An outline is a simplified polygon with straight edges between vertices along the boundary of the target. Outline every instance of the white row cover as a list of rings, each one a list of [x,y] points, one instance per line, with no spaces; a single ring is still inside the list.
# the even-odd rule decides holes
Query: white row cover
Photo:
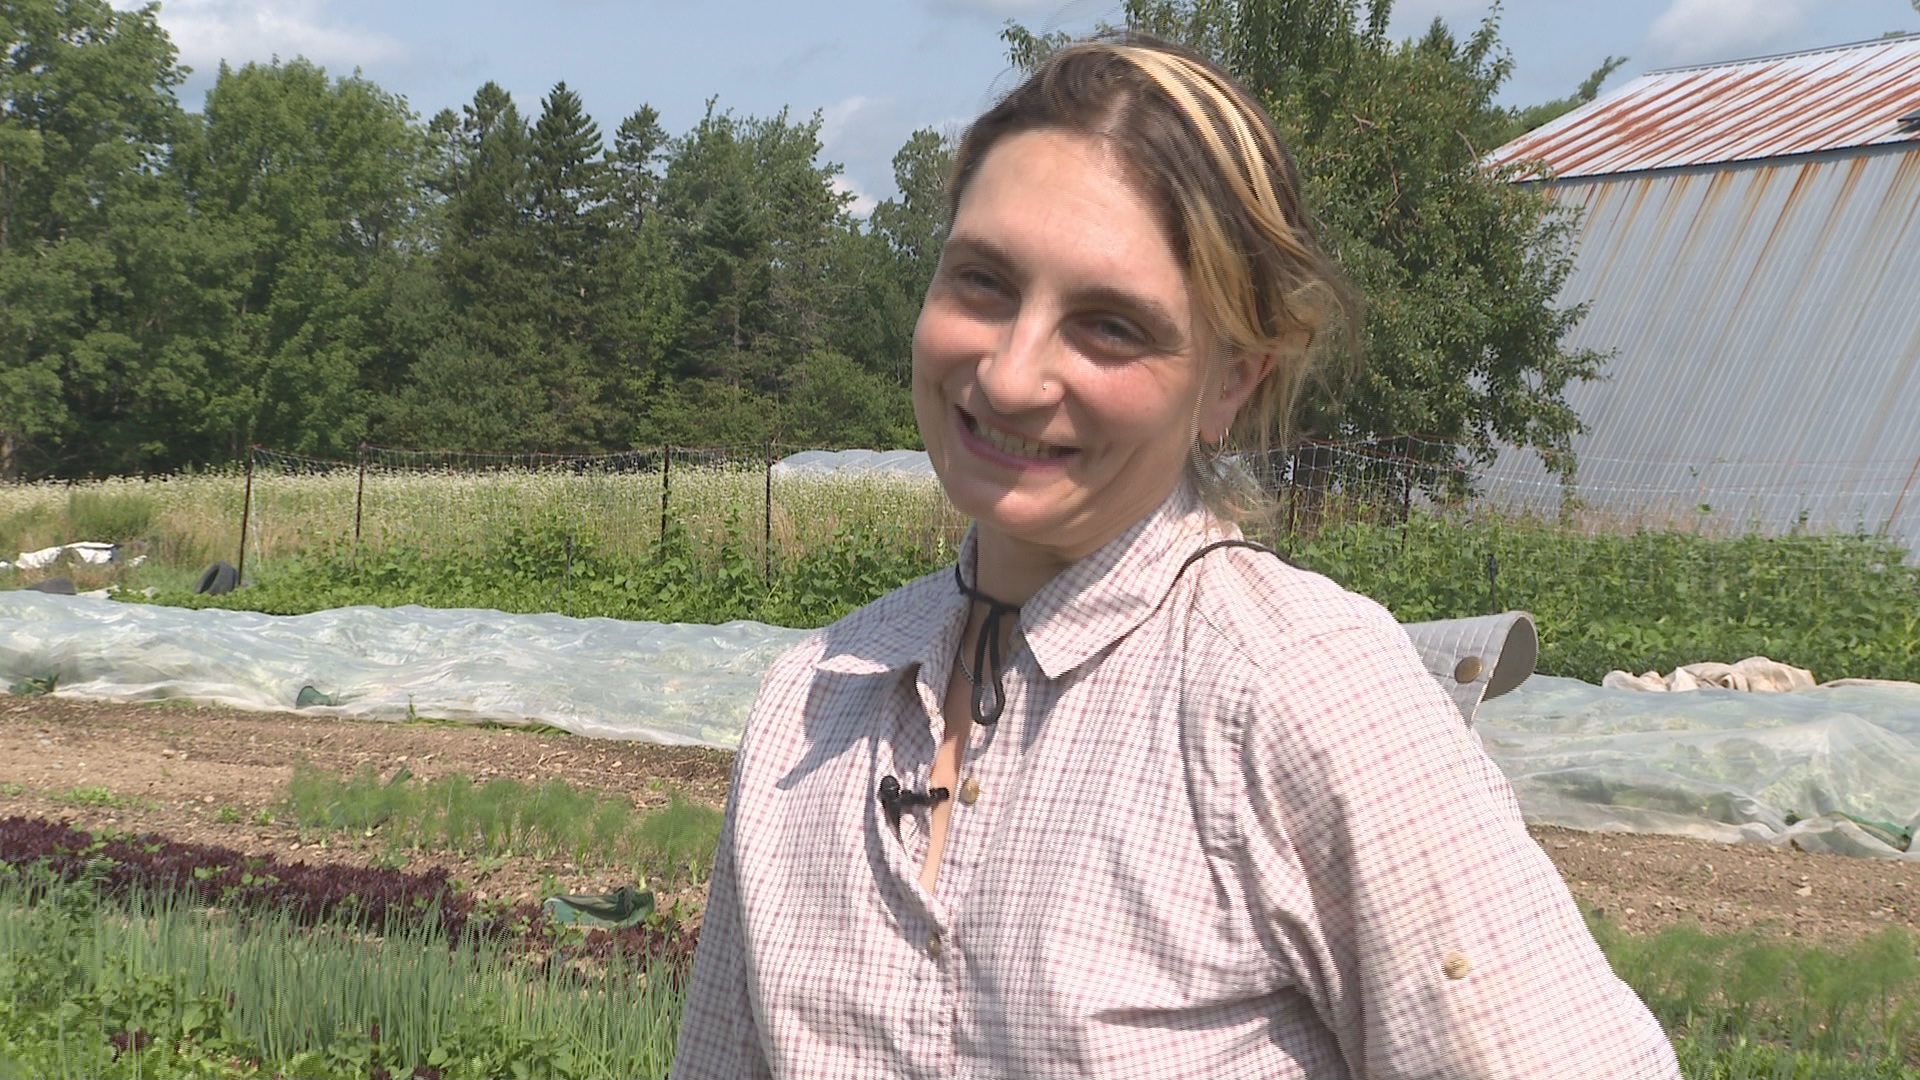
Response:
[[[744,621],[715,626],[501,613],[494,610],[352,607],[290,617],[213,609],[199,610],[15,591],[0,593],[0,683],[55,677],[57,696],[115,700],[184,699],[254,710],[292,711],[306,686],[338,703],[296,711],[386,720],[420,717],[517,725],[544,724],[591,737],[730,747],[736,745],[762,673],[805,632]]]
[[[554,726],[584,736],[735,747],[763,670],[807,632],[742,621],[718,626],[643,623],[471,610],[349,608],[291,617],[216,610],[199,611],[23,592],[0,593],[0,682],[56,677],[58,696],[120,700],[188,699],[251,709],[293,711],[304,686],[337,702],[298,711],[379,719],[420,717]],[[1902,853],[1833,813],[1909,825],[1920,810],[1920,689],[1900,686],[1823,687],[1777,695],[1706,689],[1684,694],[1648,694],[1535,675],[1504,696],[1477,703],[1489,675],[1449,692],[1471,691],[1483,744],[1513,783],[1529,822],[1582,828],[1683,834],[1728,841],[1793,842],[1812,849],[1897,857]],[[1475,633],[1490,661],[1509,627],[1483,619]],[[1788,814],[1813,820],[1788,826]]]

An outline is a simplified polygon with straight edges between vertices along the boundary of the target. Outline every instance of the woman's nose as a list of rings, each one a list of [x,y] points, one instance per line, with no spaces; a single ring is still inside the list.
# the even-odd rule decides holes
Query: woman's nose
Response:
[[[1052,406],[1060,400],[1063,382],[1059,375],[1063,345],[1054,320],[1041,314],[1024,312],[1012,321],[996,348],[983,359],[978,370],[979,383],[990,404],[998,411],[1005,413]]]

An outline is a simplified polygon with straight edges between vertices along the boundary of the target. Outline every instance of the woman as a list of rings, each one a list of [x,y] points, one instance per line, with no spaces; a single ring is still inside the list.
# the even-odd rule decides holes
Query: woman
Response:
[[[1553,867],[1526,834],[1509,788],[1385,610],[1246,544],[1231,521],[1250,501],[1214,463],[1228,438],[1254,451],[1273,443],[1319,344],[1343,316],[1345,291],[1307,226],[1290,160],[1245,90],[1191,54],[1150,41],[1101,40],[1061,50],[966,133],[949,184],[950,230],[914,336],[914,400],[919,427],[947,496],[975,521],[954,568],[914,582],[816,634],[770,671],[742,740],[678,1046],[675,1077],[1602,1077],[1677,1078],[1672,1052],[1642,1003],[1612,974]]]

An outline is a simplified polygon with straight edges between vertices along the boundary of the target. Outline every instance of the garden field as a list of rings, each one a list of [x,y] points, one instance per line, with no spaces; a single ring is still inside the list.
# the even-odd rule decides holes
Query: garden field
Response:
[[[71,1076],[660,1076],[678,1017],[677,980],[698,927],[702,863],[731,763],[722,752],[427,722],[387,724],[165,705],[88,703],[46,698],[0,698],[0,861],[0,967],[17,991],[0,1013],[0,1073]],[[1920,875],[1914,864],[1658,837],[1534,829],[1621,972],[1675,1034],[1691,1077],[1920,1077],[1920,958]],[[652,890],[655,914],[617,935],[555,924],[536,907],[547,895],[606,893],[623,885]],[[446,949],[431,920],[397,918],[430,908],[477,940],[454,967],[417,965],[422,948]],[[298,963],[303,986],[326,982],[299,1010],[263,999],[279,965]],[[352,890],[391,898],[380,933],[351,932]],[[171,881],[171,911],[130,912],[123,897]],[[288,916],[248,922],[250,888]],[[199,955],[232,956],[231,971],[205,970]],[[61,884],[32,886],[36,858]],[[306,874],[328,882],[332,892],[312,901]],[[446,807],[468,792],[462,825]],[[56,821],[75,829],[64,842],[46,832]]]
[[[52,678],[0,698],[0,978],[16,990],[0,1011],[0,1076],[659,1076],[670,1057],[683,969],[694,940],[730,761],[725,753],[429,721],[388,724],[179,706],[82,703],[45,695]],[[0,569],[0,588],[61,576],[131,601],[297,613],[358,604],[464,607],[704,623],[741,619],[813,627],[951,559],[962,525],[922,478],[789,476],[757,468],[675,466],[673,473],[448,473],[256,472],[247,518],[246,587],[217,597],[191,590],[207,563],[237,557],[245,478],[238,474],[0,488],[0,558],[82,539],[120,544],[116,561]],[[1709,536],[1680,531],[1603,534],[1454,507],[1333,504],[1317,506],[1310,528],[1271,527],[1253,534],[1412,621],[1524,607],[1541,627],[1540,671],[1583,678],[1758,654],[1813,669],[1818,677],[1920,678],[1920,573],[1906,552],[1871,535]],[[1689,1077],[1920,1077],[1920,864],[1661,837],[1535,829],[1617,967],[1673,1032]],[[546,897],[608,895],[646,898],[623,930],[591,930],[541,909]],[[323,971],[309,1007],[289,1008],[272,987]]]

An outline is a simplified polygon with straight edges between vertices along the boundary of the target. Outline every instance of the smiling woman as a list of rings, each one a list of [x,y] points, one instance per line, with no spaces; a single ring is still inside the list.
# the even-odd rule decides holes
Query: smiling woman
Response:
[[[1102,39],[1059,50],[967,132],[949,184],[950,230],[914,336],[914,409],[934,467],[950,500],[975,520],[953,567],[910,584],[812,636],[769,671],[741,743],[676,1060],[676,1077],[1579,1077],[1669,1080],[1678,1069],[1656,1021],[1608,968],[1554,867],[1524,831],[1511,790],[1387,611],[1242,540],[1234,521],[1259,501],[1216,465],[1223,443],[1254,449],[1285,439],[1285,419],[1321,345],[1353,313],[1344,284],[1317,246],[1273,125],[1237,84],[1199,58],[1152,40]]]

